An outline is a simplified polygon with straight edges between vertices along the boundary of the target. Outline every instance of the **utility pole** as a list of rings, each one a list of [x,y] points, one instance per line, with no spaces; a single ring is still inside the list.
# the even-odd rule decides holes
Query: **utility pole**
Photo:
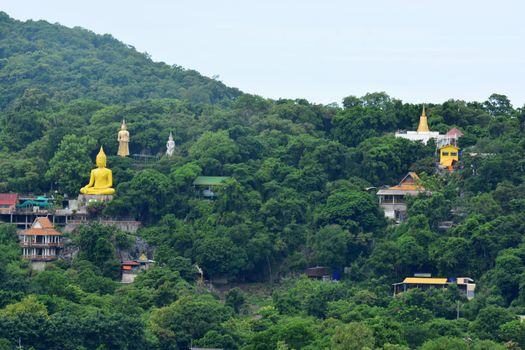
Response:
[[[458,299],[457,304],[457,311],[456,309],[457,313],[457,317],[456,319],[458,320],[460,316],[460,302]]]

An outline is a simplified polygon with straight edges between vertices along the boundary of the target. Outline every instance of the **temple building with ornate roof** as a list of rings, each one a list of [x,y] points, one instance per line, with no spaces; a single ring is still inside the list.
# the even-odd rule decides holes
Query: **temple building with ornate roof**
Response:
[[[32,262],[34,267],[38,265],[34,263],[43,263],[57,259],[64,245],[62,233],[56,230],[53,225],[47,217],[37,217],[30,228],[22,231],[18,233],[19,244],[22,249],[22,256]],[[41,268],[43,268],[44,264],[40,264]]]

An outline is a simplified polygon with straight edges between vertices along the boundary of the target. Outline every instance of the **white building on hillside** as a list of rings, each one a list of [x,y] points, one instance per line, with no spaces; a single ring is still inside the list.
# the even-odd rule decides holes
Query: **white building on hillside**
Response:
[[[429,128],[427,118],[425,111],[425,107],[424,106],[422,112],[417,130],[418,131],[399,131],[395,133],[395,137],[404,138],[413,141],[419,141],[423,143],[423,144],[427,144],[430,139],[435,139],[436,143],[436,148],[439,149],[445,146],[450,145],[457,146],[457,140],[464,134],[456,128],[452,128],[450,131],[443,135],[436,131],[430,131]]]
[[[420,141],[425,144],[431,139],[435,139],[437,141],[442,135],[439,134],[439,132],[434,132],[430,131],[428,126],[427,117],[425,113],[425,107],[423,107],[422,113],[420,117],[419,125],[416,131],[400,131],[395,134],[395,138],[396,137],[404,138],[413,141]]]

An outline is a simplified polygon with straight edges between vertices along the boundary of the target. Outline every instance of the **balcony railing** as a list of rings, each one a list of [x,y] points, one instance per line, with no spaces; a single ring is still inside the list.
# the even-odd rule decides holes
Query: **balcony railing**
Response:
[[[19,246],[20,245],[22,247],[35,247],[40,248],[59,247],[64,247],[64,243],[51,243],[33,242],[20,242]]]
[[[47,261],[56,260],[58,256],[54,255],[24,255],[23,258],[25,259],[37,261]]]

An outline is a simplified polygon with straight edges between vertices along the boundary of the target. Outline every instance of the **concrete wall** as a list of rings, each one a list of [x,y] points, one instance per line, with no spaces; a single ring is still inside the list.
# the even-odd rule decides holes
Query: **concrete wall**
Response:
[[[46,262],[33,261],[32,263],[31,261],[31,269],[37,271],[43,271],[45,270]]]
[[[406,204],[402,203],[396,204],[385,203],[381,203],[380,205],[383,209],[385,214],[385,217],[396,220],[395,219],[395,211],[406,212],[407,209]]]
[[[97,223],[108,226],[115,226],[120,229],[126,232],[131,233],[136,233],[139,228],[140,228],[141,224],[139,221],[128,221],[110,220],[106,220],[78,221],[70,220],[66,225],[64,231],[67,232],[72,232],[81,225],[85,225],[91,223]]]
[[[121,283],[133,283],[137,275],[134,273],[128,273],[124,272],[122,275]]]

